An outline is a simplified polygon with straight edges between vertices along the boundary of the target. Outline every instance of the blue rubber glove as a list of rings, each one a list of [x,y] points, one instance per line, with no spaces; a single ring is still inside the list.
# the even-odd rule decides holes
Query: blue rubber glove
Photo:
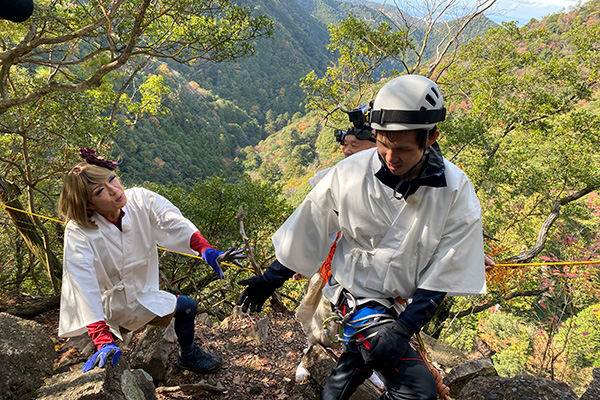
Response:
[[[224,275],[217,260],[217,259],[223,252],[218,251],[212,248],[207,248],[202,254],[202,259],[211,266],[212,269],[218,274],[221,279],[224,278]]]
[[[112,357],[112,367],[115,367],[121,355],[121,350],[117,347],[115,343],[109,343],[103,345],[95,354],[86,361],[82,369],[83,374],[84,373],[89,371],[97,366],[104,368],[107,361]]]
[[[243,268],[243,266],[236,260],[248,257],[246,255],[241,253],[247,249],[237,249],[233,247],[225,251],[218,251],[212,248],[208,248],[202,252],[202,259],[211,266],[212,269],[218,274],[220,278],[224,278],[223,272],[220,266],[221,262],[229,262]]]

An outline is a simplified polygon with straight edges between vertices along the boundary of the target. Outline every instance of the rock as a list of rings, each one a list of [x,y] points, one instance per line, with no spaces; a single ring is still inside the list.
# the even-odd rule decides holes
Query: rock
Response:
[[[125,370],[123,376],[123,391],[127,399],[151,400],[156,398],[156,394],[155,387],[153,383],[153,377],[145,371],[141,369],[135,369],[133,370]]]
[[[214,325],[208,313],[202,313],[196,317],[196,320],[201,323],[209,327],[211,327]]]
[[[130,361],[132,368],[145,370],[151,377],[159,381],[163,380],[166,374],[169,353],[174,344],[166,334],[167,329],[156,326],[146,326],[140,336],[137,345],[130,355]]]
[[[249,328],[245,330],[245,334],[252,339],[259,345],[263,345],[267,343],[269,339],[269,318],[262,318],[259,320]]]
[[[470,381],[478,377],[488,377],[497,376],[498,374],[491,360],[487,359],[481,359],[466,362],[455,367],[444,377],[443,382],[446,386],[450,387],[450,397],[456,397],[460,392],[468,383]]]
[[[56,355],[53,343],[49,336],[38,323],[16,317],[6,313],[0,313],[0,371],[0,399],[4,400],[15,399],[24,399],[31,398],[31,393],[41,386],[45,378],[52,374],[54,359]]]
[[[125,358],[121,357],[116,367],[96,368],[86,373],[82,373],[79,369],[70,372],[57,375],[48,380],[39,390],[36,400],[82,400],[86,399],[105,400],[151,400],[156,399],[155,388],[150,375],[140,370],[131,371]]]
[[[485,342],[484,342],[481,338],[477,337],[474,340],[474,344],[476,351],[480,354],[482,358],[491,358],[496,352]]]
[[[463,389],[455,400],[578,400],[577,396],[565,383],[546,380],[542,378],[526,375],[517,375],[513,378],[501,377],[482,377],[471,380]]]
[[[54,372],[59,373],[68,372],[76,365],[85,361],[82,357],[82,354],[93,354],[96,350],[92,340],[87,334],[81,334],[83,335],[68,338],[58,349],[59,356],[55,361]]]
[[[196,317],[196,320],[202,324],[203,324],[210,327],[214,325],[212,321],[212,319],[210,319],[210,315],[207,314],[209,313],[202,313]]]
[[[244,313],[242,310],[242,306],[234,306],[231,316],[235,318],[243,317],[248,315],[248,313]]]
[[[580,400],[596,400],[600,399],[600,368],[595,368],[593,371],[593,379],[586,390],[581,397]]]
[[[437,364],[444,370],[446,370],[468,361],[468,357],[462,352],[440,340],[437,340],[426,334],[421,331],[420,335],[423,340],[426,349],[430,356],[430,359]]]
[[[337,361],[335,355],[320,345],[313,345],[308,350],[302,359],[302,363],[305,369],[309,372],[310,380],[322,388],[325,384],[331,372],[335,368]]]

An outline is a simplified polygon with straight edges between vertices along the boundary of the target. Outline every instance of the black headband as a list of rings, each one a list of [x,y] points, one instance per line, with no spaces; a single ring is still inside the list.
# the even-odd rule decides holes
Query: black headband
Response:
[[[376,123],[382,125],[389,123],[423,124],[433,124],[444,120],[446,115],[446,108],[445,107],[435,110],[413,110],[409,111],[405,110],[388,110],[384,109],[371,111],[370,119],[370,123]]]

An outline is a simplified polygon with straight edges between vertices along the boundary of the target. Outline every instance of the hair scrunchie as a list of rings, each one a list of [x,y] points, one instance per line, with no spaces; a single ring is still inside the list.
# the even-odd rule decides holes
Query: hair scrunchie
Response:
[[[95,151],[85,147],[80,149],[80,157],[84,159],[87,163],[99,166],[104,167],[110,170],[115,170],[117,167],[117,162],[111,161],[101,158],[96,155]]]

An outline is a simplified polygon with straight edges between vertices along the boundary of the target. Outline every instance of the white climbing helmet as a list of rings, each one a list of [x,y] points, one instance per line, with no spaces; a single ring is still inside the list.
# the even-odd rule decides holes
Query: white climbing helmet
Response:
[[[443,97],[436,83],[426,77],[418,75],[404,75],[395,78],[386,83],[377,94],[372,106],[369,120],[373,129],[385,131],[395,131],[419,129],[432,129],[437,123],[445,119],[446,110],[443,104]]]

